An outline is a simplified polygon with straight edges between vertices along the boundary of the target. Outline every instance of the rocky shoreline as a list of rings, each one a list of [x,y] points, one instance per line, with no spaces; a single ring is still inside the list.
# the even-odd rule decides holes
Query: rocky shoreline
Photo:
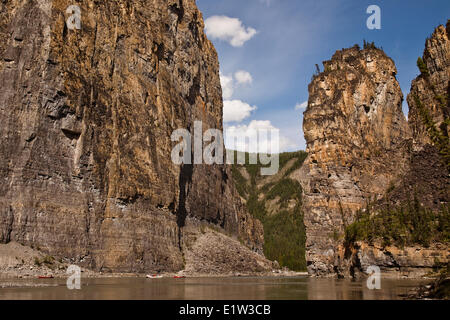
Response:
[[[67,273],[68,268],[72,263],[69,261],[59,260],[47,255],[36,248],[27,247],[15,242],[11,242],[7,244],[0,245],[0,287],[3,287],[2,281],[16,279],[36,279],[39,277],[51,277],[57,279],[67,278],[71,275]],[[202,265],[204,269],[195,268],[192,263],[204,259],[213,262],[218,259],[213,256],[218,256],[218,252],[213,252],[204,245],[205,241],[201,241],[199,244],[204,256],[200,256],[195,249],[196,244],[193,245],[194,249],[186,253],[187,262],[185,270],[177,272],[162,272],[157,274],[166,278],[181,277],[191,277],[195,278],[208,277],[286,277],[307,276],[307,272],[298,272],[277,268],[276,263],[272,265],[276,268],[271,269],[265,268],[261,271],[238,271],[230,270],[229,267],[233,266],[232,262],[225,264],[221,264],[217,263],[213,266]],[[94,271],[81,266],[81,278],[109,278],[146,277],[147,273],[115,273]],[[209,231],[203,235],[204,240],[214,243],[214,238],[221,240],[225,239],[225,236],[215,232]],[[242,257],[253,252],[241,252]],[[233,249],[232,244],[226,243],[227,247]],[[242,247],[236,246],[236,250],[243,251]],[[232,252],[236,255],[239,253]]]
[[[196,262],[206,259],[208,261],[214,261],[218,253],[207,252],[204,246],[199,246],[202,250],[203,256],[199,256],[198,253],[191,249],[186,255],[188,260],[185,269],[178,272],[169,272],[129,273],[116,273],[95,271],[87,268],[81,267],[81,276],[84,278],[124,278],[131,277],[135,278],[144,277],[148,274],[158,274],[165,278],[181,277],[200,278],[239,277],[288,277],[311,276],[306,272],[300,272],[292,271],[286,268],[279,268],[276,263],[272,263],[274,268],[260,271],[243,271],[229,270],[230,264],[220,264],[210,265],[200,264],[205,269],[195,267]],[[63,260],[57,260],[36,249],[24,246],[14,241],[4,245],[0,245],[0,288],[2,280],[23,279],[36,279],[39,277],[51,277],[57,279],[66,279],[69,275],[67,270],[71,263]],[[387,279],[434,279],[435,275],[431,267],[426,270],[414,270],[417,272],[410,272],[402,268],[394,268],[382,267],[382,278]],[[218,237],[220,241],[222,235],[214,232],[207,232],[203,239],[211,242],[213,237]],[[354,276],[359,279],[367,276],[362,272],[360,272]],[[337,277],[334,274],[319,276],[322,277]],[[228,248],[233,247],[227,244]],[[318,277],[314,273],[312,276]],[[241,247],[236,250],[242,250]]]
[[[36,288],[58,286],[60,285],[61,280],[66,280],[71,275],[66,272],[71,263],[62,261],[58,261],[46,255],[39,250],[24,246],[18,243],[12,242],[0,246],[0,289]],[[176,273],[163,272],[158,274],[163,278],[170,279],[183,277],[188,278],[218,278],[249,277],[272,278],[309,277],[308,272],[299,272],[291,271],[285,268],[281,269],[280,268],[258,272],[240,272],[234,271],[224,272],[223,269],[219,272],[220,268],[215,272],[199,272],[189,267],[189,261],[186,269]],[[401,298],[406,299],[444,299],[439,296],[433,297],[429,292],[438,292],[436,287],[449,282],[437,281],[439,274],[434,273],[429,273],[425,275],[417,273],[412,273],[407,276],[404,273],[393,269],[388,272],[382,272],[382,279],[425,279],[429,280],[429,284],[422,285],[408,295]],[[81,279],[129,278],[146,278],[147,274],[143,273],[114,273],[94,271],[81,267]],[[221,237],[221,235],[210,232],[206,232],[205,240],[209,240],[213,237]],[[41,277],[51,277],[52,282],[45,279],[37,280]],[[361,279],[366,276],[362,273],[358,275],[357,279]],[[191,251],[187,256],[194,254]],[[211,255],[206,258],[210,259]]]

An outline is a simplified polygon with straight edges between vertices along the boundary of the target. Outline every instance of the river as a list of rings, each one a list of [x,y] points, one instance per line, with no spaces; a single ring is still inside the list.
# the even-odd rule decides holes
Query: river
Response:
[[[68,290],[65,279],[38,279],[0,280],[0,300],[19,300],[24,299],[39,300],[43,299],[48,300],[106,300],[210,300],[319,300],[323,299],[332,300],[365,300],[402,299],[401,295],[409,293],[424,281],[403,279],[405,280],[382,279],[380,290],[369,290],[363,280],[357,281],[333,279],[321,279],[304,277],[274,278],[239,277],[237,278],[196,278],[174,279],[170,278],[156,279],[134,278],[111,278],[81,279],[81,290]]]

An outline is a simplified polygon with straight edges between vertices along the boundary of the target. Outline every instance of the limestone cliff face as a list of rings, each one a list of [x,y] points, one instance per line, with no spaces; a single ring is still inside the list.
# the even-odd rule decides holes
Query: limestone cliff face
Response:
[[[304,130],[309,154],[304,166],[297,175],[304,189],[304,207],[306,232],[307,236],[306,255],[309,273],[317,275],[325,274],[354,275],[372,265],[380,266],[386,274],[392,271],[405,275],[421,275],[432,269],[437,260],[448,263],[448,245],[433,242],[428,248],[417,246],[399,248],[378,243],[369,244],[359,241],[349,246],[343,246],[343,231],[355,218],[355,212],[359,209],[364,210],[368,202],[374,204],[376,210],[386,205],[401,205],[408,202],[413,195],[419,195],[421,206],[437,211],[450,202],[449,155],[449,135],[450,45],[449,38],[450,22],[447,27],[439,26],[427,41],[423,57],[423,63],[419,63],[422,74],[412,82],[411,93],[407,96],[410,108],[408,124],[402,114],[401,105],[403,96],[395,76],[396,70],[394,63],[380,50],[373,48],[361,50],[357,47],[337,52],[330,61],[324,63],[325,71],[315,77],[309,87],[310,98],[304,117]]]
[[[436,261],[443,263],[448,262],[448,246],[441,243],[435,243],[428,247],[417,245],[408,246],[401,248],[393,245],[389,246],[383,245],[379,242],[370,244],[363,242],[356,242],[355,249],[353,258],[356,263],[352,269],[354,277],[360,277],[371,266],[378,266],[382,271],[383,277],[422,277],[426,274],[432,272],[436,265]]]
[[[450,128],[450,103],[449,99],[450,89],[450,20],[448,20],[446,28],[442,25],[436,28],[431,37],[426,40],[423,61],[425,67],[421,75],[412,81],[411,89],[407,99],[409,107],[408,121],[413,137],[410,171],[403,179],[404,189],[413,187],[421,192],[422,200],[428,208],[439,209],[442,204],[448,204],[450,200],[450,144],[449,140]]]
[[[229,169],[224,166],[176,166],[171,161],[170,154],[174,145],[170,138],[173,131],[178,128],[193,129],[195,120],[203,120],[203,130],[222,127],[222,103],[217,53],[203,32],[203,19],[193,0],[99,1],[76,1],[81,10],[81,30],[70,30],[65,22],[71,14],[65,11],[74,1],[58,0],[18,1],[0,1],[0,242],[17,241],[98,270],[129,271],[163,270],[175,271],[183,268],[184,227],[191,224],[195,230],[200,223],[211,223],[238,237],[254,250],[261,251],[263,241],[261,224],[246,213],[231,182]]]
[[[442,132],[442,134],[448,137],[450,129],[450,123],[444,121],[450,117],[450,102],[448,98],[450,88],[449,84],[450,78],[450,19],[446,27],[440,25],[434,32],[430,38],[426,40],[425,48],[423,56],[423,61],[425,68],[424,72],[412,82],[411,90],[407,99],[410,109],[408,119],[412,131],[416,149],[421,150],[426,144],[434,144],[431,138],[423,118],[425,112],[435,124],[436,128]]]
[[[382,197],[391,182],[407,170],[406,141],[411,135],[401,108],[403,96],[396,77],[397,70],[393,61],[379,49],[367,49],[361,50],[356,46],[335,53],[331,60],[324,62],[325,71],[315,77],[309,87],[309,96],[308,107],[304,114],[304,127],[308,156],[298,176],[304,190],[304,199],[303,208],[307,238],[306,247],[306,256],[309,272],[316,275],[342,272],[346,267],[342,238],[345,226],[353,221],[355,212],[365,206],[368,200]]]

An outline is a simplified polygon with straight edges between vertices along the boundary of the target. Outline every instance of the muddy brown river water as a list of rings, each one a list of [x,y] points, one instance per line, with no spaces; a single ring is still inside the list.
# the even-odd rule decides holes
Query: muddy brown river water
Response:
[[[165,278],[161,279],[125,278],[81,279],[81,290],[68,290],[65,279],[0,280],[0,299],[65,300],[79,299],[84,300],[184,300],[314,300],[365,300],[402,299],[402,295],[409,294],[412,289],[425,282],[418,280],[404,280],[382,279],[380,290],[369,290],[364,280],[358,281],[331,279],[319,279],[304,277],[278,278],[240,278],[191,278],[179,279]]]

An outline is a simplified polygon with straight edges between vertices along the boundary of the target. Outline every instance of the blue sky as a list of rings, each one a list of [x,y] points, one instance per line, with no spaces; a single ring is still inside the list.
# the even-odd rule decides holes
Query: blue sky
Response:
[[[350,47],[357,43],[361,45],[364,39],[382,47],[387,54],[395,61],[398,71],[398,78],[405,98],[409,91],[411,82],[418,74],[416,63],[417,57],[422,55],[426,38],[430,35],[439,24],[445,24],[450,15],[450,0],[388,0],[382,1],[344,0],[197,0],[197,4],[207,22],[206,32],[218,51],[222,77],[232,84],[232,96],[229,91],[224,101],[236,101],[225,104],[237,112],[244,110],[245,112],[228,119],[224,126],[247,126],[253,121],[270,121],[270,125],[280,129],[280,135],[286,140],[281,145],[281,151],[291,151],[306,148],[302,130],[303,111],[294,107],[308,100],[308,85],[315,70],[316,63],[322,67],[322,61],[330,59],[335,51],[344,48]],[[366,11],[370,5],[378,5],[381,9],[381,30],[369,30],[365,24],[369,16]],[[405,101],[404,112],[408,110]],[[236,37],[229,34],[235,31]],[[235,74],[241,70],[240,76]],[[215,15],[220,17],[214,20]]]

